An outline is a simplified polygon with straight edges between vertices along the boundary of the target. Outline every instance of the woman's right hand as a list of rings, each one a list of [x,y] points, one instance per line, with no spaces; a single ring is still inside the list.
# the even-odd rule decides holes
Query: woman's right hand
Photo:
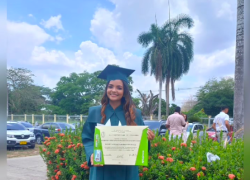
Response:
[[[104,165],[94,165],[93,162],[94,164],[93,157],[93,153],[90,158],[91,161],[91,165],[95,167],[102,167]]]

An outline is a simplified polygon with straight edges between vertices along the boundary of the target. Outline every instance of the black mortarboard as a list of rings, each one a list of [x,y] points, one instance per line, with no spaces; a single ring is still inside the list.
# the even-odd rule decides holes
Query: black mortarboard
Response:
[[[98,77],[98,78],[103,79],[108,81],[108,82],[112,80],[122,80],[128,83],[128,77],[136,70],[127,69],[111,65],[108,65],[100,74]]]

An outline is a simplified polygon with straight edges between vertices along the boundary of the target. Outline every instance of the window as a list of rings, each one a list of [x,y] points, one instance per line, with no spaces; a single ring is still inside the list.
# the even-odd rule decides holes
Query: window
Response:
[[[59,129],[59,126],[57,124],[53,123],[50,125],[51,130],[52,129]]]
[[[26,130],[26,129],[23,125],[16,123],[7,123],[7,130]]]
[[[198,125],[200,131],[203,131],[203,126],[202,125]]]
[[[48,129],[50,125],[50,123],[45,123],[47,124],[43,124],[41,128],[44,129]]]
[[[195,125],[194,127],[194,131],[198,131],[199,128],[198,125]]]

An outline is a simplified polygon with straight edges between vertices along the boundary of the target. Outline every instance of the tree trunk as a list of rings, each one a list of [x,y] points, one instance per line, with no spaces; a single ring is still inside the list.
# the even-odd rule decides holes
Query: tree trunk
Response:
[[[162,92],[162,76],[160,76],[159,81],[159,99],[158,114],[158,120],[161,120],[161,106]]]
[[[236,42],[236,46],[235,67],[235,77],[234,98],[234,132],[238,131],[239,129],[243,127],[244,123],[244,83],[243,78],[244,72],[243,74],[244,64],[244,0],[238,0],[237,3],[237,27]]]
[[[166,79],[165,88],[166,102],[166,116],[170,115],[169,114],[169,91],[170,83],[170,79],[169,75]]]

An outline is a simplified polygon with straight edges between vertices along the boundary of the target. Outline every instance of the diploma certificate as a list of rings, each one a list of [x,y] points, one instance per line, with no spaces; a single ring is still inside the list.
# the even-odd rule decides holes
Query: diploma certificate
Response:
[[[94,165],[129,165],[148,166],[148,143],[147,134],[148,126],[95,126],[94,143]]]

